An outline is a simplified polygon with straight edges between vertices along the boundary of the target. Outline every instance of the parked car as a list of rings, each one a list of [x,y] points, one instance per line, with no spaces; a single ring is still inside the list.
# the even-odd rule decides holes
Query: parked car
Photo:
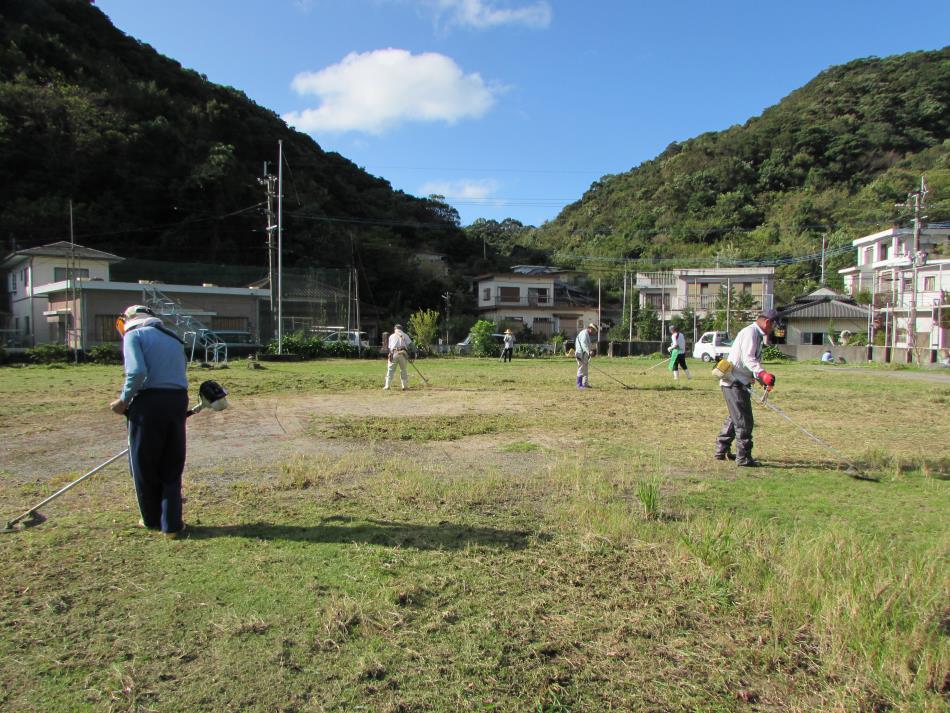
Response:
[[[710,331],[703,334],[694,346],[692,358],[701,359],[705,362],[718,361],[729,354],[733,341],[726,332]]]
[[[227,346],[228,357],[243,356],[261,351],[264,347],[250,332],[241,330],[213,329],[213,334]]]
[[[348,331],[341,331],[331,332],[322,336],[323,341],[330,343],[343,342],[355,347],[369,348],[370,344],[367,338],[366,332],[350,330]]]
[[[471,342],[472,336],[470,333],[464,340],[456,345],[460,354],[470,353],[472,344]],[[498,345],[502,345],[504,340],[504,333],[492,333],[490,336]]]

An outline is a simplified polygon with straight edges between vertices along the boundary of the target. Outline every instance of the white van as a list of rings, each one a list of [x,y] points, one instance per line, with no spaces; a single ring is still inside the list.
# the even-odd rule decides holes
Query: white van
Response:
[[[703,334],[695,344],[693,350],[693,358],[701,359],[705,362],[719,361],[722,358],[728,355],[733,341],[726,332],[710,331]]]

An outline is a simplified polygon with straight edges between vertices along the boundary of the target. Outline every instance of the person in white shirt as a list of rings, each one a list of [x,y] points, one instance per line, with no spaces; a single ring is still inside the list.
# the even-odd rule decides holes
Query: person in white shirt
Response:
[[[668,349],[671,355],[671,359],[669,368],[672,370],[674,380],[678,380],[679,376],[679,368],[682,367],[686,375],[687,380],[691,378],[689,370],[685,359],[686,345],[685,337],[676,325],[671,325],[670,329],[671,335],[671,342]],[[676,357],[672,356],[676,350]]]
[[[824,352],[821,356],[820,360],[824,363],[833,363],[834,359],[833,355],[830,349]]]
[[[770,391],[775,383],[775,376],[765,370],[760,363],[763,343],[773,330],[779,314],[774,310],[764,310],[758,314],[755,322],[740,330],[733,343],[727,359],[732,366],[720,381],[728,411],[728,415],[717,438],[715,456],[717,460],[735,459],[737,467],[758,467],[759,463],[752,458],[754,424],[750,394],[752,381],[758,381]],[[736,455],[732,455],[729,450],[734,440],[736,444]]]
[[[515,339],[512,333],[511,329],[506,329],[504,333],[503,344],[503,348],[501,358],[502,362],[511,362],[514,344],[515,344]]]
[[[384,391],[389,389],[397,364],[400,369],[400,375],[401,387],[404,392],[408,387],[408,364],[409,350],[412,345],[412,340],[403,330],[402,325],[396,324],[393,331],[388,340],[388,364],[384,387]]]
[[[578,389],[591,388],[588,378],[589,362],[594,352],[592,345],[592,337],[599,329],[592,323],[585,329],[580,331],[575,338],[574,352],[577,365],[577,379],[576,383]]]

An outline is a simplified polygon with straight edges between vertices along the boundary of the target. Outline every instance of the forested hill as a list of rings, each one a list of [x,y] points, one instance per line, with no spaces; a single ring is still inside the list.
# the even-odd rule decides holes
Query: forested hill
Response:
[[[381,304],[393,297],[386,285],[398,285],[404,300],[437,305],[439,284],[432,296],[410,293],[424,289],[424,280],[413,280],[412,250],[435,250],[461,262],[482,251],[458,227],[458,214],[442,202],[415,198],[393,190],[387,181],[371,176],[340,155],[323,151],[310,137],[289,129],[276,113],[257,105],[236,89],[219,86],[117,30],[100,10],[86,0],[5,0],[0,7],[0,239],[4,253],[14,239],[21,248],[61,240],[68,236],[67,200],[73,201],[77,242],[124,256],[162,260],[267,265],[263,187],[257,182],[266,160],[277,175],[277,141],[282,138],[287,164],[284,171],[285,265],[363,266],[376,284],[371,293]]]
[[[661,155],[628,172],[605,177],[591,186],[584,196],[534,233],[534,245],[568,254],[623,256],[632,258],[701,256],[762,257],[815,252],[824,232],[837,244],[888,226],[900,213],[893,204],[904,201],[925,173],[929,183],[930,219],[950,218],[950,47],[943,50],[860,60],[832,68],[743,125],[670,145]]]

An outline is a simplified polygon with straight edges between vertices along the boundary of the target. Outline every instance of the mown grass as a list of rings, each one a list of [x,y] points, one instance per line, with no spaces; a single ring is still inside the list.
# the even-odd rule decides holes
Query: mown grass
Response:
[[[771,466],[749,474],[709,458],[724,408],[714,383],[697,367],[692,382],[675,386],[648,360],[600,361],[600,368],[635,388],[631,392],[601,377],[592,392],[575,391],[570,362],[516,360],[512,365],[466,360],[419,362],[433,386],[395,395],[382,395],[380,363],[328,362],[213,373],[229,389],[236,412],[246,404],[336,394],[350,406],[346,416],[322,412],[299,441],[261,442],[262,451],[302,446],[243,466],[221,452],[222,467],[188,472],[188,539],[171,542],[137,529],[128,478],[117,469],[90,480],[47,509],[48,523],[0,539],[5,575],[0,588],[0,708],[45,710],[544,711],[944,710],[950,686],[948,420],[940,416],[947,383],[895,380],[884,370],[847,374],[800,365],[778,365],[777,405],[847,454],[875,481],[855,480],[791,425],[765,410],[757,411],[756,455]],[[67,429],[69,409],[93,411],[118,383],[120,370],[105,366],[62,370],[0,369],[0,390],[32,427]],[[42,480],[2,479],[2,500],[17,513],[74,474],[71,469]],[[0,438],[23,426],[4,419]],[[333,450],[312,452],[302,445],[332,444]],[[51,387],[65,394],[63,404],[48,395]],[[29,444],[5,440],[9,451]]]

